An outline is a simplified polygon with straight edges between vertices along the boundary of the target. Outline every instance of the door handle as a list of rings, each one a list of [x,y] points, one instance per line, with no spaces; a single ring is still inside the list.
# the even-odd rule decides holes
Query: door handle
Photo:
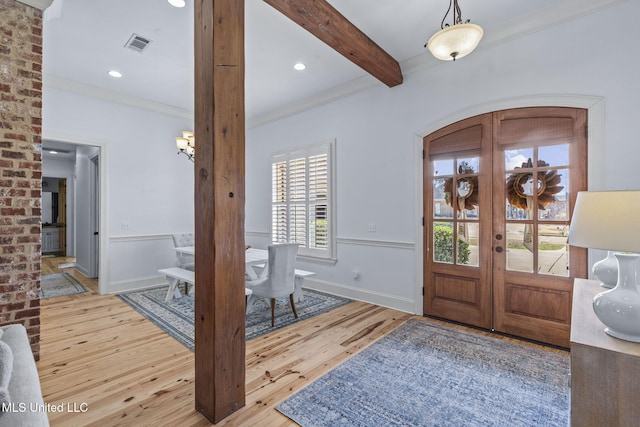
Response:
[[[503,248],[499,246],[495,248],[495,251],[499,253],[502,253],[503,252]]]

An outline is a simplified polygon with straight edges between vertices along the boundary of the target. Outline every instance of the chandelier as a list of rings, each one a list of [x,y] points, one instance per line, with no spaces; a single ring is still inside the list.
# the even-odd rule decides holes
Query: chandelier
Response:
[[[176,142],[176,146],[179,150],[177,154],[179,155],[181,153],[186,155],[190,161],[194,162],[195,152],[195,137],[193,132],[189,131],[182,131],[182,137],[175,138]]]
[[[450,4],[448,9],[443,18],[441,25],[441,30],[434,34],[425,45],[436,58],[442,60],[454,60],[464,57],[473,51],[479,43],[483,35],[483,30],[480,26],[473,24],[469,24],[470,20],[463,21],[461,15],[461,11],[457,0],[450,0]],[[453,16],[452,25],[444,23],[451,10],[453,5]]]

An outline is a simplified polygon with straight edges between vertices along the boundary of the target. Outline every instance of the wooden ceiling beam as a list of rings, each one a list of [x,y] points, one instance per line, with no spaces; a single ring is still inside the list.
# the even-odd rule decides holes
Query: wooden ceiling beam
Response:
[[[328,3],[324,0],[263,0],[351,61],[388,86],[393,87],[402,83],[403,79],[399,63]]]

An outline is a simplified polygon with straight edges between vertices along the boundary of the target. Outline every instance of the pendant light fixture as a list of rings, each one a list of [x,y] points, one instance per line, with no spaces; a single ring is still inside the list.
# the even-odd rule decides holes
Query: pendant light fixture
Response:
[[[195,154],[195,136],[193,132],[189,131],[182,131],[182,137],[175,138],[176,146],[179,150],[177,154],[185,154],[190,161],[194,162]]]
[[[450,4],[448,9],[443,18],[441,25],[441,30],[434,34],[425,45],[436,58],[442,60],[454,60],[464,57],[473,51],[479,43],[483,35],[483,30],[480,26],[469,23],[470,19],[463,22],[458,0],[450,0]],[[453,8],[453,18],[452,25],[445,24],[446,19]]]

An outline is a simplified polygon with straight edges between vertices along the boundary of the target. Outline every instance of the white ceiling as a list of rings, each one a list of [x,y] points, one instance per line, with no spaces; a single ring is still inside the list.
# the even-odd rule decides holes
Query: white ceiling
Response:
[[[172,7],[166,0],[56,0],[45,14],[43,68],[45,85],[71,81],[191,111],[193,107],[193,0],[187,0],[187,6],[181,9]],[[248,119],[259,117],[321,95],[334,88],[367,78],[366,73],[261,0],[245,0],[246,114]],[[424,47],[428,38],[440,28],[440,23],[450,3],[446,0],[328,0],[332,5],[400,63],[405,74],[416,67],[429,67],[437,62]],[[486,34],[475,55],[480,55],[483,49],[520,35],[538,30],[625,0],[461,0],[462,17],[482,26]],[[123,47],[133,32],[153,40],[144,53],[137,53]],[[117,69],[125,76],[116,80],[107,75],[108,69]],[[292,69],[295,62],[304,62],[308,67],[303,73]]]

